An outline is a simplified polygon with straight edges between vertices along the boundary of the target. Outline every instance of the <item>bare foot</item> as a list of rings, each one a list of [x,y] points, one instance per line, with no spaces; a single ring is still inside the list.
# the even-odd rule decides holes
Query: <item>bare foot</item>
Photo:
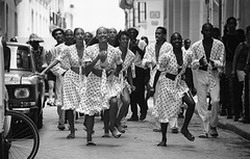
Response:
[[[190,141],[194,141],[195,139],[195,137],[187,130],[181,129],[181,132],[184,136],[185,137]]]

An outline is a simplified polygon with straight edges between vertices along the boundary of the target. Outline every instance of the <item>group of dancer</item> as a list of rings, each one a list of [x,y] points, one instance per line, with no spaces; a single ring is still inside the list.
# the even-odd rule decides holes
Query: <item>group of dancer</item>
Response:
[[[120,137],[125,131],[121,124],[121,120],[127,115],[130,102],[130,95],[136,88],[133,82],[133,66],[137,56],[129,47],[131,36],[128,31],[120,31],[116,36],[118,44],[116,48],[109,44],[109,29],[103,27],[97,28],[95,39],[86,46],[84,42],[84,31],[81,27],[74,30],[75,45],[60,47],[60,45],[55,47],[59,54],[40,74],[42,76],[49,70],[59,63],[66,71],[62,75],[62,109],[67,110],[68,119],[70,127],[70,134],[66,137],[70,139],[75,138],[74,112],[77,111],[86,115],[83,124],[87,132],[87,145],[96,145],[92,140],[93,129],[95,120],[95,114],[103,111],[104,131],[103,137],[109,137],[111,133],[116,138]],[[216,131],[217,122],[216,113],[218,113],[219,87],[217,79],[219,68],[223,66],[224,46],[219,41],[212,38],[212,32],[213,26],[209,23],[205,23],[202,28],[203,40],[194,44],[190,52],[182,50],[182,36],[176,32],[171,35],[170,43],[166,41],[167,30],[163,27],[157,27],[155,33],[156,43],[151,43],[142,50],[144,56],[140,56],[142,62],[140,69],[150,69],[150,81],[149,79],[150,95],[154,98],[153,114],[161,124],[162,139],[158,146],[167,146],[167,128],[170,120],[177,117],[181,106],[184,101],[188,105],[181,132],[188,140],[194,141],[195,137],[188,131],[188,126],[193,115],[195,107],[195,103],[190,90],[183,79],[183,76],[187,67],[191,66],[197,76],[196,83],[199,107],[198,112],[202,118],[206,132],[212,130]],[[209,87],[213,105],[212,116],[213,122],[209,123],[204,112],[207,89]],[[141,118],[145,118],[145,114],[142,114]]]

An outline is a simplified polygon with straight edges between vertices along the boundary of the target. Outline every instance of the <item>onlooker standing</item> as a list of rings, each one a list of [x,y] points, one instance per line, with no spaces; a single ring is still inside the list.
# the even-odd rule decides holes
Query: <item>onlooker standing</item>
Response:
[[[88,45],[90,40],[93,38],[93,34],[89,32],[85,32],[84,38],[86,46],[87,45]]]
[[[246,42],[241,42],[237,47],[235,51],[232,68],[232,73],[231,71],[232,77],[233,78],[237,78],[237,82],[236,83],[234,83],[238,85],[234,86],[236,91],[234,95],[235,103],[237,103],[234,108],[234,121],[238,121],[243,114],[242,113],[243,109],[242,108],[243,103],[242,102],[242,98],[244,83],[245,74],[244,70],[246,63],[248,55],[249,48],[248,47],[248,41],[244,41]],[[246,34],[247,36],[247,33]]]
[[[10,40],[10,42],[18,42],[17,37],[12,37]]]
[[[226,90],[227,95],[226,100],[227,98],[227,103],[226,101],[227,107],[227,117],[228,119],[232,119],[233,117],[233,108],[240,103],[235,103],[234,90],[235,89],[234,85],[237,85],[237,81],[238,82],[236,78],[232,78],[231,74],[232,70],[232,66],[234,54],[237,46],[239,45],[241,37],[236,30],[237,23],[236,18],[232,17],[230,17],[227,19],[226,26],[226,32],[222,38],[223,42],[225,46],[225,59],[226,61],[225,70],[228,83],[226,89],[227,87],[227,92]]]
[[[211,136],[215,137],[219,136],[216,128],[218,124],[218,114],[220,109],[219,100],[220,102],[219,68],[222,68],[224,64],[224,46],[222,42],[218,40],[212,38],[213,29],[213,25],[209,23],[205,23],[202,27],[201,32],[203,36],[203,39],[196,42],[192,45],[192,51],[193,55],[192,68],[194,69],[195,83],[195,87],[197,91],[198,102],[197,103],[196,108],[198,111],[198,113],[202,120],[205,132],[198,137],[202,138],[208,138],[209,130]],[[212,106],[211,111],[211,117],[209,114],[207,108],[208,108],[207,97],[208,89],[211,98],[211,102]]]
[[[75,40],[73,31],[71,29],[67,29],[66,31],[65,29],[65,45],[70,46],[76,43],[76,40]]]
[[[218,40],[222,40],[221,36],[220,29],[216,27],[214,27],[212,37]]]
[[[109,35],[108,42],[109,44],[115,47],[119,46],[118,45],[117,39],[116,38],[117,34],[117,30],[114,28],[110,28],[108,32],[108,37]]]
[[[147,83],[146,79],[148,78],[149,80],[149,73],[146,73],[144,68],[142,65],[142,60],[145,53],[146,42],[144,40],[136,39],[139,33],[136,28],[130,28],[127,30],[130,36],[130,42],[129,49],[134,53],[136,57],[134,62],[132,65],[132,71],[133,83],[136,88],[135,89],[130,95],[132,115],[130,119],[127,120],[132,121],[138,121],[139,119],[137,113],[137,104],[139,105],[140,109],[140,120],[144,120],[146,117],[148,108],[147,105],[145,98],[145,87]],[[148,71],[149,72],[149,68]]]
[[[246,123],[250,123],[250,109],[249,102],[250,98],[249,91],[249,82],[250,62],[250,26],[247,26],[246,31],[246,41],[242,43],[237,47],[234,60],[234,63],[237,67],[236,69],[239,81],[242,81],[242,77],[243,79],[244,78],[243,88],[244,86],[244,96],[243,94],[244,100],[242,112],[240,112],[242,116],[243,117],[238,120],[241,122]],[[239,66],[243,66],[245,63],[244,64],[245,59],[243,59],[246,55],[247,57],[246,65],[244,69],[246,74],[244,77],[243,76],[244,74],[245,73],[241,72],[241,69],[237,69],[242,67]],[[243,93],[241,92],[235,92],[241,94]],[[237,55],[239,56],[237,61]],[[239,57],[243,56],[242,57],[242,58]],[[241,91],[240,88],[239,91]],[[232,73],[234,73],[233,71]]]
[[[38,43],[43,42],[45,41],[36,34],[32,33],[29,37],[29,39],[27,43],[31,45],[31,51],[33,52],[35,64],[36,71],[41,72],[43,70],[45,62],[45,58],[46,52],[44,48]]]

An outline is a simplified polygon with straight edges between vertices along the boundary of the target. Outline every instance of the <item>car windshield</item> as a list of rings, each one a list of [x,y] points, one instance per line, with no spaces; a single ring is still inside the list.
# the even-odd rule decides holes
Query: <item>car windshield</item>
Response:
[[[26,46],[7,46],[9,47],[11,51],[10,68],[11,69],[18,69],[26,71],[32,71],[32,67],[31,58],[29,50],[30,49]]]

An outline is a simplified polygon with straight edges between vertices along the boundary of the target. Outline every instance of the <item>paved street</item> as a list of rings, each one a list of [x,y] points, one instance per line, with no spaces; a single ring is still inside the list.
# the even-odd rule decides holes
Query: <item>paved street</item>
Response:
[[[51,107],[47,106],[44,110],[44,126],[40,131],[40,136],[41,140],[39,152],[36,158],[39,159],[77,159],[81,158],[104,159],[121,159],[125,158],[134,159],[160,159],[164,158],[175,159],[186,159],[184,158],[197,159],[205,158],[212,159],[250,159],[250,142],[230,132],[219,129],[219,137],[217,138],[201,139],[197,137],[201,132],[200,123],[196,115],[194,115],[190,128],[191,132],[196,136],[196,141],[191,142],[184,138],[180,133],[176,134],[168,133],[168,147],[157,147],[156,144],[161,140],[161,134],[151,130],[154,128],[153,119],[149,114],[145,121],[133,122],[128,122],[128,127],[125,134],[124,134],[118,139],[112,137],[110,138],[102,138],[103,132],[103,124],[99,117],[96,117],[95,132],[93,136],[93,141],[98,145],[94,147],[86,147],[86,132],[82,130],[82,124],[83,118],[78,119],[76,123],[76,138],[71,140],[65,138],[69,132],[68,130],[60,131],[56,128],[57,124],[57,120],[56,107]],[[183,119],[179,119],[179,126],[181,126]]]

